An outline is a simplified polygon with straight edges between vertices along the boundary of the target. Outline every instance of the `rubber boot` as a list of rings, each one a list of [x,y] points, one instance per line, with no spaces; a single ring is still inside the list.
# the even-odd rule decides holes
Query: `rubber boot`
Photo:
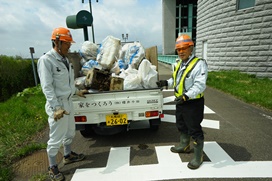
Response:
[[[187,166],[188,166],[188,168],[192,169],[196,169],[200,167],[200,166],[203,162],[203,152],[204,140],[196,140],[198,141],[194,141],[194,155],[193,159],[189,162]]]
[[[190,136],[186,134],[182,133],[180,135],[180,144],[177,146],[173,147],[172,146],[170,150],[175,153],[189,153],[190,151]]]

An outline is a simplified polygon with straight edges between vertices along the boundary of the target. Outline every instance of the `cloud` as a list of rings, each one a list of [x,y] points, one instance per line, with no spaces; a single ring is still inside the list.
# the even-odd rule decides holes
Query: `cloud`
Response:
[[[35,47],[35,58],[40,56],[51,48],[51,34],[53,29],[60,26],[66,27],[66,17],[77,14],[80,10],[85,10],[90,11],[89,1],[85,0],[83,4],[81,0],[49,0],[45,1],[41,0],[10,1],[0,0],[0,13],[1,17],[0,22],[0,43],[1,47],[0,54],[12,56],[18,55],[24,57],[30,57],[29,47]],[[162,41],[161,5],[161,1],[155,0],[99,0],[97,3],[96,0],[92,0],[93,28],[94,28],[95,42],[100,43],[106,36],[111,35],[122,40],[121,34],[129,33],[128,41],[139,41],[146,47],[156,45],[160,46]],[[71,29],[71,32],[76,42],[71,48],[71,51],[78,51],[84,41],[83,29]],[[92,27],[88,27],[88,32],[89,40],[92,41]]]

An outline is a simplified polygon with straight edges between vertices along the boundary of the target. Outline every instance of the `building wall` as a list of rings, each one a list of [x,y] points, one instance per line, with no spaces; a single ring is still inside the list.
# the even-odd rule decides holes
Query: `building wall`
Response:
[[[164,55],[175,54],[175,45],[176,35],[175,31],[176,25],[176,0],[162,0],[162,23],[163,21],[162,30],[163,37],[162,40],[163,40],[162,45],[162,54]]]
[[[272,0],[256,0],[255,7],[241,10],[236,10],[236,0],[198,0],[197,22],[196,45],[196,55],[201,57],[205,54],[209,66],[209,70],[233,70],[237,69],[250,74],[254,74],[258,77],[267,77],[272,78]],[[207,52],[203,52],[205,42],[207,46]]]

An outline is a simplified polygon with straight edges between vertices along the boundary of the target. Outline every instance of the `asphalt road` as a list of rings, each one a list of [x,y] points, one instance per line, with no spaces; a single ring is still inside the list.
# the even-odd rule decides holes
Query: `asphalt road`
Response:
[[[205,155],[203,164],[198,170],[192,171],[186,167],[187,163],[194,154],[174,154],[169,151],[170,146],[177,144],[179,140],[179,134],[174,123],[174,103],[169,100],[174,93],[170,90],[164,91],[165,105],[164,111],[165,117],[158,131],[150,131],[147,124],[142,124],[142,129],[137,129],[138,124],[134,130],[110,136],[97,136],[90,138],[85,138],[77,131],[73,144],[74,151],[86,154],[86,159],[80,162],[63,166],[59,169],[65,174],[67,180],[77,181],[92,180],[109,180],[113,181],[117,180],[121,181],[132,180],[199,180],[207,181],[214,180],[255,180],[272,180],[272,112],[266,111],[238,100],[231,96],[216,90],[208,87],[205,92],[205,114],[203,122],[203,127],[205,134],[205,144],[204,149]],[[171,75],[170,67],[159,64],[160,79],[168,79]]]

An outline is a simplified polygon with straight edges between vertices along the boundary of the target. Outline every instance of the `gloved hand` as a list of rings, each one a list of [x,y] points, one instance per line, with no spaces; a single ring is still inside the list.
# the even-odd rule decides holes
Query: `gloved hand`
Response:
[[[69,115],[69,112],[68,112],[62,108],[58,108],[54,113],[54,120],[57,121],[62,118],[64,114]]]
[[[177,103],[175,104],[182,104],[186,101],[190,99],[189,98],[186,94],[181,95],[183,96],[177,97],[176,97],[174,101]]]
[[[88,92],[89,91],[85,89],[83,90],[79,90],[76,92],[76,96],[77,94],[78,96],[86,98],[84,94],[87,94]]]
[[[161,80],[157,82],[156,81],[157,86],[161,88],[165,86],[167,87],[165,88],[168,88],[168,84],[167,80]]]

